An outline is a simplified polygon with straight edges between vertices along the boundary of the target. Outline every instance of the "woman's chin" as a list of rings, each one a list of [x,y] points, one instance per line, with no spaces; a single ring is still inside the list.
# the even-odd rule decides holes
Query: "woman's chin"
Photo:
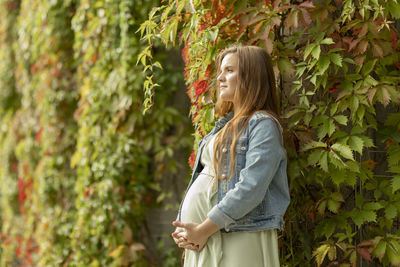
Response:
[[[220,100],[228,102],[232,102],[233,101],[233,97],[222,94],[220,94]]]

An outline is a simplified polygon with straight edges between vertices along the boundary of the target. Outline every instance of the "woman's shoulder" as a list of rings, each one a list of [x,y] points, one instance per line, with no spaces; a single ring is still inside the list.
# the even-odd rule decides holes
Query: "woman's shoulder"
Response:
[[[282,133],[283,129],[278,119],[271,114],[266,111],[257,111],[250,117],[249,121],[249,125],[250,127],[253,125],[259,124],[260,121],[264,121],[264,123],[277,125],[277,127]]]

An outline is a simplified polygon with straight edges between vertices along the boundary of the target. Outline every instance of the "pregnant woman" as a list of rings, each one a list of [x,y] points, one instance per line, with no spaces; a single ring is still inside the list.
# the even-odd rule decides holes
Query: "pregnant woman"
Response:
[[[263,49],[253,46],[237,46],[224,49],[217,57],[217,79],[218,85],[216,111],[221,117],[216,123],[214,128],[200,143],[191,179],[179,212],[177,221],[172,222],[176,229],[172,235],[177,245],[185,249],[184,267],[241,267],[245,266],[260,267],[278,267],[279,263],[277,229],[283,228],[283,217],[290,200],[286,170],[287,161],[286,152],[283,145],[282,128],[279,122],[280,106],[270,57]]]

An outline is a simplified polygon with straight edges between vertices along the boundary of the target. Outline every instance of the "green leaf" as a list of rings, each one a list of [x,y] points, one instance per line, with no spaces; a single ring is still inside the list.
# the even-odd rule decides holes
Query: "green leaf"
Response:
[[[385,217],[390,220],[396,217],[397,215],[397,209],[394,205],[390,204],[385,208]]]
[[[375,147],[375,145],[373,143],[372,139],[366,136],[361,136],[359,137],[363,140],[365,148],[366,147]]]
[[[314,58],[317,59],[319,58],[321,50],[319,45],[316,45],[312,51],[311,53]]]
[[[387,5],[386,10],[388,10],[393,18],[396,19],[400,19],[400,2],[395,0],[388,0],[386,4]]]
[[[306,59],[316,46],[316,44],[311,44],[307,46],[306,46],[304,54],[304,60]]]
[[[367,62],[367,63],[363,65],[361,72],[364,77],[366,77],[373,69],[377,61],[377,59],[374,59]]]
[[[333,63],[338,66],[342,67],[342,56],[339,54],[333,53],[335,54],[330,54],[330,58]]]
[[[323,142],[319,141],[313,141],[311,142],[310,142],[304,145],[303,150],[304,151],[315,148],[326,148],[327,146],[327,144]]]
[[[387,244],[385,240],[380,240],[378,244],[376,246],[374,250],[372,251],[372,255],[379,258],[381,261],[384,256],[386,251],[386,246]]]
[[[332,193],[330,197],[332,198],[330,199],[332,199],[339,202],[344,202],[344,199],[342,193],[338,192],[333,192],[335,193]]]
[[[157,61],[153,63],[154,66],[158,68],[163,69],[162,66],[159,61]]]
[[[366,210],[378,210],[384,207],[383,206],[381,203],[377,202],[369,202],[371,203],[366,203],[363,208]]]
[[[280,58],[278,62],[278,66],[280,71],[284,77],[289,77],[293,75],[294,71],[294,67],[292,63],[290,62],[288,58]]]
[[[331,247],[327,244],[324,244],[319,247],[313,252],[313,256],[314,256],[317,263],[318,267],[321,266],[330,248]]]
[[[346,179],[346,172],[339,170],[335,168],[335,169],[330,171],[330,175],[333,182],[335,184],[338,186]]]
[[[308,164],[310,165],[314,165],[318,162],[321,157],[321,156],[324,151],[325,150],[318,149],[320,150],[316,150],[311,153],[310,154],[308,157]]]
[[[349,139],[349,145],[351,149],[356,151],[360,154],[362,154],[363,149],[364,145],[363,139],[357,136],[351,136]]]
[[[334,44],[334,40],[333,42],[332,38],[324,38],[326,39],[322,40],[320,44]]]
[[[320,201],[317,207],[317,209],[318,213],[322,216],[324,215],[327,203],[327,200],[325,199],[321,201]]]
[[[397,250],[392,246],[391,246],[389,242],[389,246],[386,247],[386,253],[389,259],[389,260],[392,265],[399,265],[400,263],[400,255],[399,251],[395,251]]]
[[[352,218],[357,227],[360,227],[363,223],[368,222],[375,222],[376,220],[376,215],[375,211],[365,210],[353,210],[351,214],[352,214]]]
[[[327,151],[323,151],[325,152],[323,153],[320,161],[320,165],[321,169],[325,171],[326,172],[328,172],[328,153]]]
[[[400,175],[396,175],[393,177],[392,184],[392,192],[395,193],[396,191],[400,189]]]
[[[352,160],[354,160],[353,155],[353,153],[351,149],[346,145],[341,144],[337,143],[331,146],[331,148],[337,152],[342,156],[347,159]]]
[[[328,56],[321,56],[319,60],[317,65],[319,70],[319,73],[322,74],[327,70],[330,64],[330,60]]]
[[[334,133],[336,128],[334,122],[331,120],[325,120],[323,126],[325,130],[328,134],[328,136],[330,136]],[[322,135],[321,139],[323,137]]]
[[[343,125],[347,125],[348,119],[346,116],[342,115],[338,115],[333,117],[339,124]]]
[[[327,202],[327,206],[330,211],[336,214],[338,213],[340,205],[340,202],[330,199]]]

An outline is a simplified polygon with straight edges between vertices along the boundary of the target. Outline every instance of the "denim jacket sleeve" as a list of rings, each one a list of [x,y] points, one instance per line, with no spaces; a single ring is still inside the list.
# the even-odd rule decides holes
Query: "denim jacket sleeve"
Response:
[[[255,120],[250,119],[249,124],[249,137],[248,150],[246,154],[246,163],[244,167],[240,172],[239,180],[233,189],[226,193],[219,203],[212,208],[208,214],[209,219],[221,228],[228,229],[230,225],[234,225],[236,221],[248,213],[261,203],[266,194],[267,190],[279,167],[281,161],[286,155],[281,144],[281,134],[276,123],[273,119],[267,117],[263,117]]]

